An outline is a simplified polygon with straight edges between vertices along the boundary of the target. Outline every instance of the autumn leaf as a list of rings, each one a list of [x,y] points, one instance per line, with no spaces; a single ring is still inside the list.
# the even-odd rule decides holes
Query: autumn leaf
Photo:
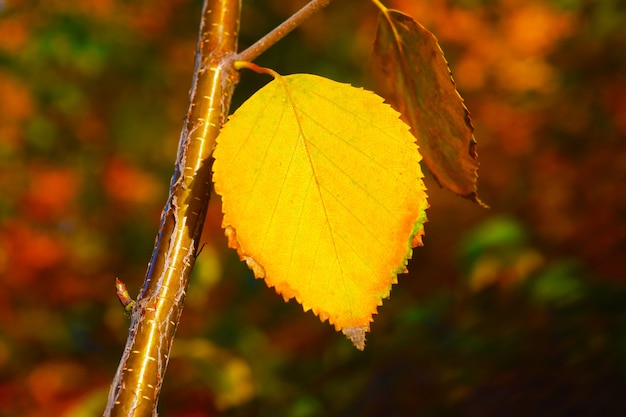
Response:
[[[426,164],[439,183],[455,193],[482,204],[477,195],[478,163],[472,124],[463,100],[457,91],[446,60],[435,36],[410,17],[398,11],[386,8],[376,0],[373,2],[380,8],[378,27],[372,56],[373,70],[382,95],[401,113],[403,118],[411,127],[416,137]]]
[[[365,336],[377,308],[388,295],[398,273],[404,272],[413,247],[420,244],[427,204],[419,162],[421,158],[408,126],[399,119],[399,114],[373,93],[314,75],[298,74],[283,77],[271,72],[276,78],[253,95],[233,114],[218,137],[213,164],[215,191],[222,196],[224,216],[223,225],[230,244],[254,272],[287,300],[293,298],[344,333],[358,348],[363,349]]]

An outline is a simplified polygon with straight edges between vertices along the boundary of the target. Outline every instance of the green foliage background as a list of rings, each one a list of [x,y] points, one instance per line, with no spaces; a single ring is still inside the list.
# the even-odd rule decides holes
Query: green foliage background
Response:
[[[481,164],[479,193],[492,209],[486,210],[449,194],[429,179],[430,207],[424,247],[416,250],[409,270],[380,309],[364,352],[357,352],[343,337],[292,302],[286,304],[242,265],[223,239],[218,200],[213,200],[205,230],[205,245],[198,261],[160,401],[161,416],[527,416],[618,415],[626,410],[623,394],[626,384],[626,195],[623,191],[626,173],[626,7],[619,1],[433,0],[421,2],[391,0],[388,4],[412,14],[439,37],[476,126]],[[128,325],[113,292],[114,277],[121,277],[134,295],[142,282],[165,199],[188,98],[201,1],[82,1],[0,1],[0,416],[99,416],[125,340]],[[373,89],[367,62],[376,22],[375,8],[366,1],[339,0],[257,60],[281,73],[310,72]],[[246,47],[300,6],[302,1],[245,0],[240,44]],[[238,104],[267,79],[245,72],[234,102]]]

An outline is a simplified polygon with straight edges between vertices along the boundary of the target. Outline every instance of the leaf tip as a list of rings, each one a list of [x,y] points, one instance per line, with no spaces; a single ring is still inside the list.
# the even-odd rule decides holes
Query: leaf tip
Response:
[[[477,204],[481,207],[487,209],[491,208],[490,207],[489,205],[485,203],[479,198],[477,189],[475,186],[474,189],[470,192],[466,194],[457,194],[461,197],[468,200],[472,201],[472,202]]]
[[[366,338],[366,334],[369,329],[367,326],[362,326],[358,327],[353,327],[341,328],[342,332],[353,344],[356,348],[362,351],[364,350]]]
[[[482,207],[486,209],[488,209],[491,207],[485,203],[479,198],[477,193],[473,193],[466,197],[472,201]]]

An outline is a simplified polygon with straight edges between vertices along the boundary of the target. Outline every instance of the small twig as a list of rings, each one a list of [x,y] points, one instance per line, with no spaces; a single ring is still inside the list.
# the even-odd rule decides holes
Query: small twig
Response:
[[[127,289],[124,283],[117,278],[116,277],[115,282],[116,293],[118,298],[124,309],[126,315],[130,317],[130,312],[135,303],[135,301],[131,298]]]
[[[251,62],[273,45],[297,27],[312,15],[328,5],[333,0],[312,0],[304,6],[298,11],[258,41],[240,53],[234,58],[237,60],[246,61]]]

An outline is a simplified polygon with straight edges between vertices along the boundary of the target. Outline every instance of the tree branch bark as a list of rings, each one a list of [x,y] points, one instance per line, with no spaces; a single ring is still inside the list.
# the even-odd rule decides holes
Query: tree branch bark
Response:
[[[160,227],[142,289],[130,312],[131,321],[128,339],[110,391],[105,416],[139,417],[156,415],[157,404],[173,340],[182,310],[189,279],[196,257],[211,190],[211,156],[216,138],[228,112],[233,91],[238,79],[238,73],[233,69],[231,56],[236,52],[241,0],[204,0],[189,109],[181,134],[175,169],[170,186],[170,194],[162,213]]]
[[[333,0],[310,0],[307,4],[277,27],[263,37],[245,50],[240,53],[236,58],[238,60],[251,62],[273,45],[289,33],[314,14],[328,5]]]

